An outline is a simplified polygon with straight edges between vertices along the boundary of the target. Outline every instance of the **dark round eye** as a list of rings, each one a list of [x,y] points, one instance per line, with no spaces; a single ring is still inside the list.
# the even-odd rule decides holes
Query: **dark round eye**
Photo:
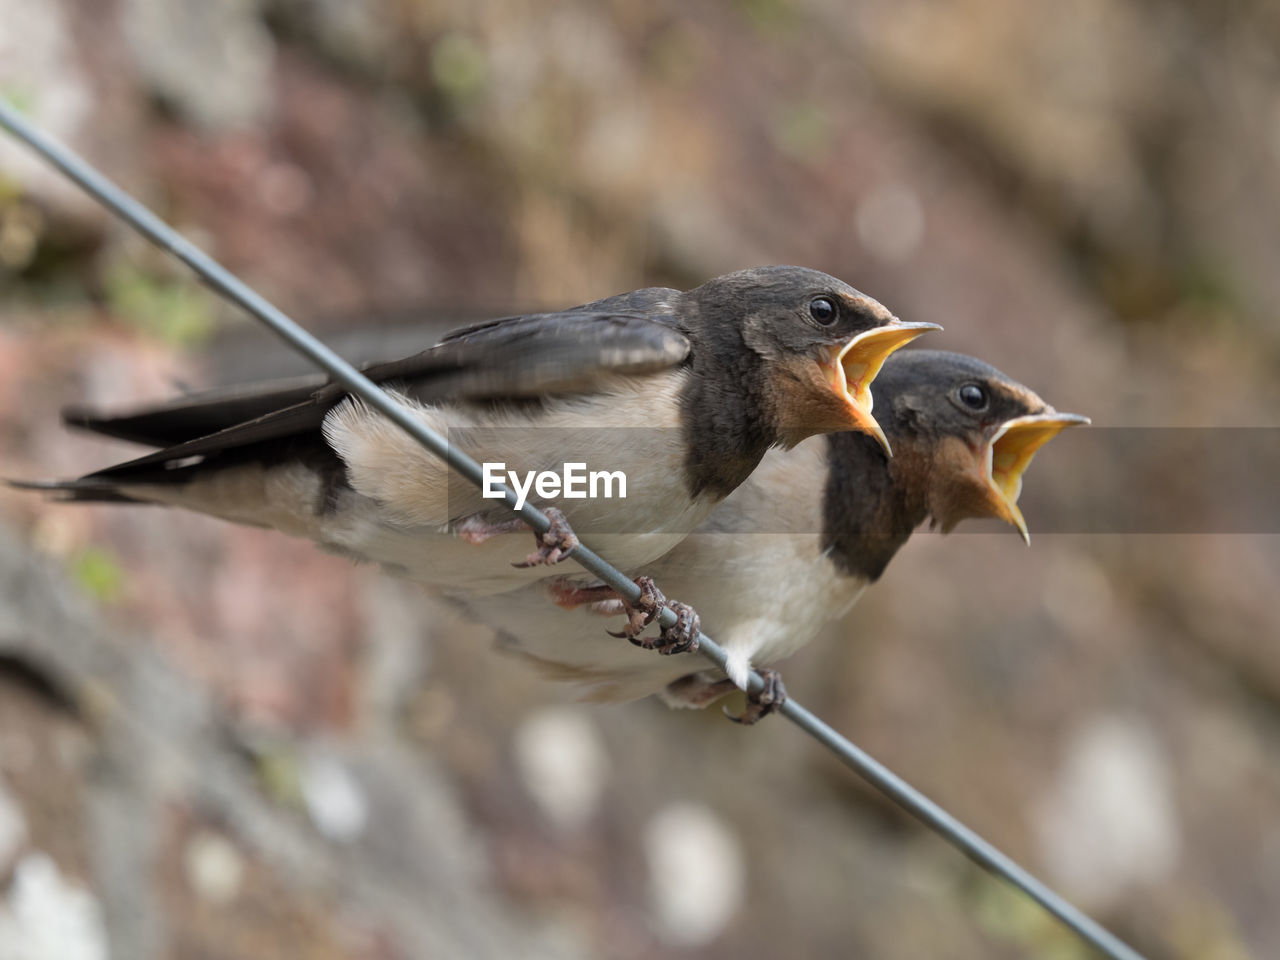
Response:
[[[988,400],[986,391],[977,384],[970,383],[962,386],[958,394],[960,399],[965,405],[974,410],[982,410],[987,406]]]
[[[836,321],[838,312],[836,307],[830,298],[823,296],[812,299],[809,305],[810,316],[819,324],[828,325]]]

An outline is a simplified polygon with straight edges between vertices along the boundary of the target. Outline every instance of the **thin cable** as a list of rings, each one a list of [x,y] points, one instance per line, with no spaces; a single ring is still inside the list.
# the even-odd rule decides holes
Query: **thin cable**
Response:
[[[481,464],[455,448],[356,369],[79,157],[30,125],[7,103],[0,99],[0,127],[4,127],[103,205],[156,244],[185,263],[213,290],[264,323],[283,340],[401,428],[478,488],[484,485]],[[837,755],[841,761],[985,869],[1012,884],[1106,956],[1118,960],[1145,960],[1142,956],[989,843],[791,698],[780,706],[781,713]],[[582,544],[569,557],[630,601],[638,600],[640,590],[632,580]],[[517,495],[507,486],[493,484],[509,507],[540,534],[551,525],[544,512],[528,504],[516,509]],[[699,633],[699,652],[722,670],[726,665],[726,654],[711,638]],[[675,626],[676,615],[663,607],[658,622],[665,627]],[[753,693],[763,689],[764,680],[754,671],[748,683]]]

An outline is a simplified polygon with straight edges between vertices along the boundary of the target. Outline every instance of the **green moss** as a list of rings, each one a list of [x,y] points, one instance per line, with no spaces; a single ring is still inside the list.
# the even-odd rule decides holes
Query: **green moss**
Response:
[[[829,147],[831,124],[826,111],[814,104],[801,103],[792,105],[775,116],[772,126],[772,136],[779,149],[789,155],[801,160],[812,158],[824,152]]]
[[[208,338],[214,327],[213,307],[208,294],[187,282],[177,282],[153,277],[126,263],[119,263],[107,269],[103,282],[109,308],[123,321],[164,342],[181,347],[196,345]]]
[[[791,27],[795,20],[795,12],[788,0],[740,0],[740,6],[752,27],[767,37],[775,37],[779,31]]]
[[[36,92],[33,86],[10,81],[0,85],[0,98],[15,110],[26,117],[30,117],[36,104]]]
[[[1094,955],[1088,947],[1040,906],[1002,881],[983,874],[972,890],[978,923],[992,938],[1017,945],[1031,955],[1049,960],[1086,960]]]
[[[283,744],[259,745],[255,755],[257,777],[264,793],[274,802],[286,807],[301,808],[303,804],[303,795],[301,765],[296,753]]]
[[[70,562],[71,574],[75,582],[88,594],[100,603],[114,603],[120,598],[125,580],[124,572],[114,555],[107,550],[97,547],[89,547],[75,555]]]
[[[461,33],[449,33],[440,38],[431,49],[430,62],[432,78],[444,94],[452,101],[469,101],[482,92],[488,81],[488,62],[485,52],[473,39]]]

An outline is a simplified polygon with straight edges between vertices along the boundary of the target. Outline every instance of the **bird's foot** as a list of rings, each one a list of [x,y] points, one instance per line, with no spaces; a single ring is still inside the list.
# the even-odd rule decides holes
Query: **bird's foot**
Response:
[[[700,618],[693,606],[670,600],[666,605],[677,617],[677,621],[673,626],[662,629],[655,643],[644,638],[635,638],[632,642],[646,649],[656,649],[660,655],[668,655],[696,652],[699,646]]]
[[[764,685],[758,693],[748,693],[746,707],[741,715],[735,716],[729,712],[728,708],[724,708],[725,715],[732,721],[745,725],[751,725],[773,712],[785,702],[787,694],[780,675],[778,671],[770,668],[762,668],[757,671],[764,681]]]
[[[548,529],[541,534],[535,534],[536,550],[527,556],[524,561],[513,563],[514,567],[521,568],[556,564],[570,555],[580,542],[569,525],[563,513],[558,508],[550,507],[544,511],[550,522]]]
[[[628,619],[627,626],[620,632],[607,631],[613,636],[627,639],[633,644],[647,650],[654,650],[662,656],[697,651],[700,619],[692,606],[666,599],[650,577],[641,576],[635,581],[641,590],[641,595],[635,603],[623,603]],[[669,609],[677,616],[677,622],[669,627],[663,627],[657,637],[641,637],[641,632],[659,616],[664,606]]]
[[[634,581],[641,591],[639,598],[633,602],[624,602],[624,611],[627,617],[627,624],[621,632],[606,631],[609,635],[619,638],[626,638],[635,643],[638,636],[660,613],[667,600],[658,589],[651,577],[641,576]]]

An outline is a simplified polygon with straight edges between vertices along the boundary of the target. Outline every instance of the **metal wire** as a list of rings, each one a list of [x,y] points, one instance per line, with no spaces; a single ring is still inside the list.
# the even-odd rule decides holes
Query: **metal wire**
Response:
[[[4,100],[0,100],[0,127],[5,128],[98,201],[161,248],[185,263],[215,292],[263,322],[284,341],[402,429],[474,485],[483,486],[482,468],[477,461],[454,447],[352,366],[92,167],[72,151],[38,131]],[[983,868],[1013,885],[1104,955],[1115,960],[1145,960],[1137,952],[924,795],[897,776],[790,697],[779,707],[780,713],[829,749],[845,764]],[[569,557],[627,599],[637,601],[640,591],[632,580],[585,546],[578,546]],[[539,533],[545,532],[551,523],[543,512],[528,503],[517,510],[517,494],[507,486],[493,484],[509,507]],[[699,633],[699,652],[719,668],[726,666],[726,654],[709,636]],[[664,607],[658,622],[663,626],[675,626],[676,616]],[[748,682],[752,693],[763,689],[764,680],[754,671]]]

